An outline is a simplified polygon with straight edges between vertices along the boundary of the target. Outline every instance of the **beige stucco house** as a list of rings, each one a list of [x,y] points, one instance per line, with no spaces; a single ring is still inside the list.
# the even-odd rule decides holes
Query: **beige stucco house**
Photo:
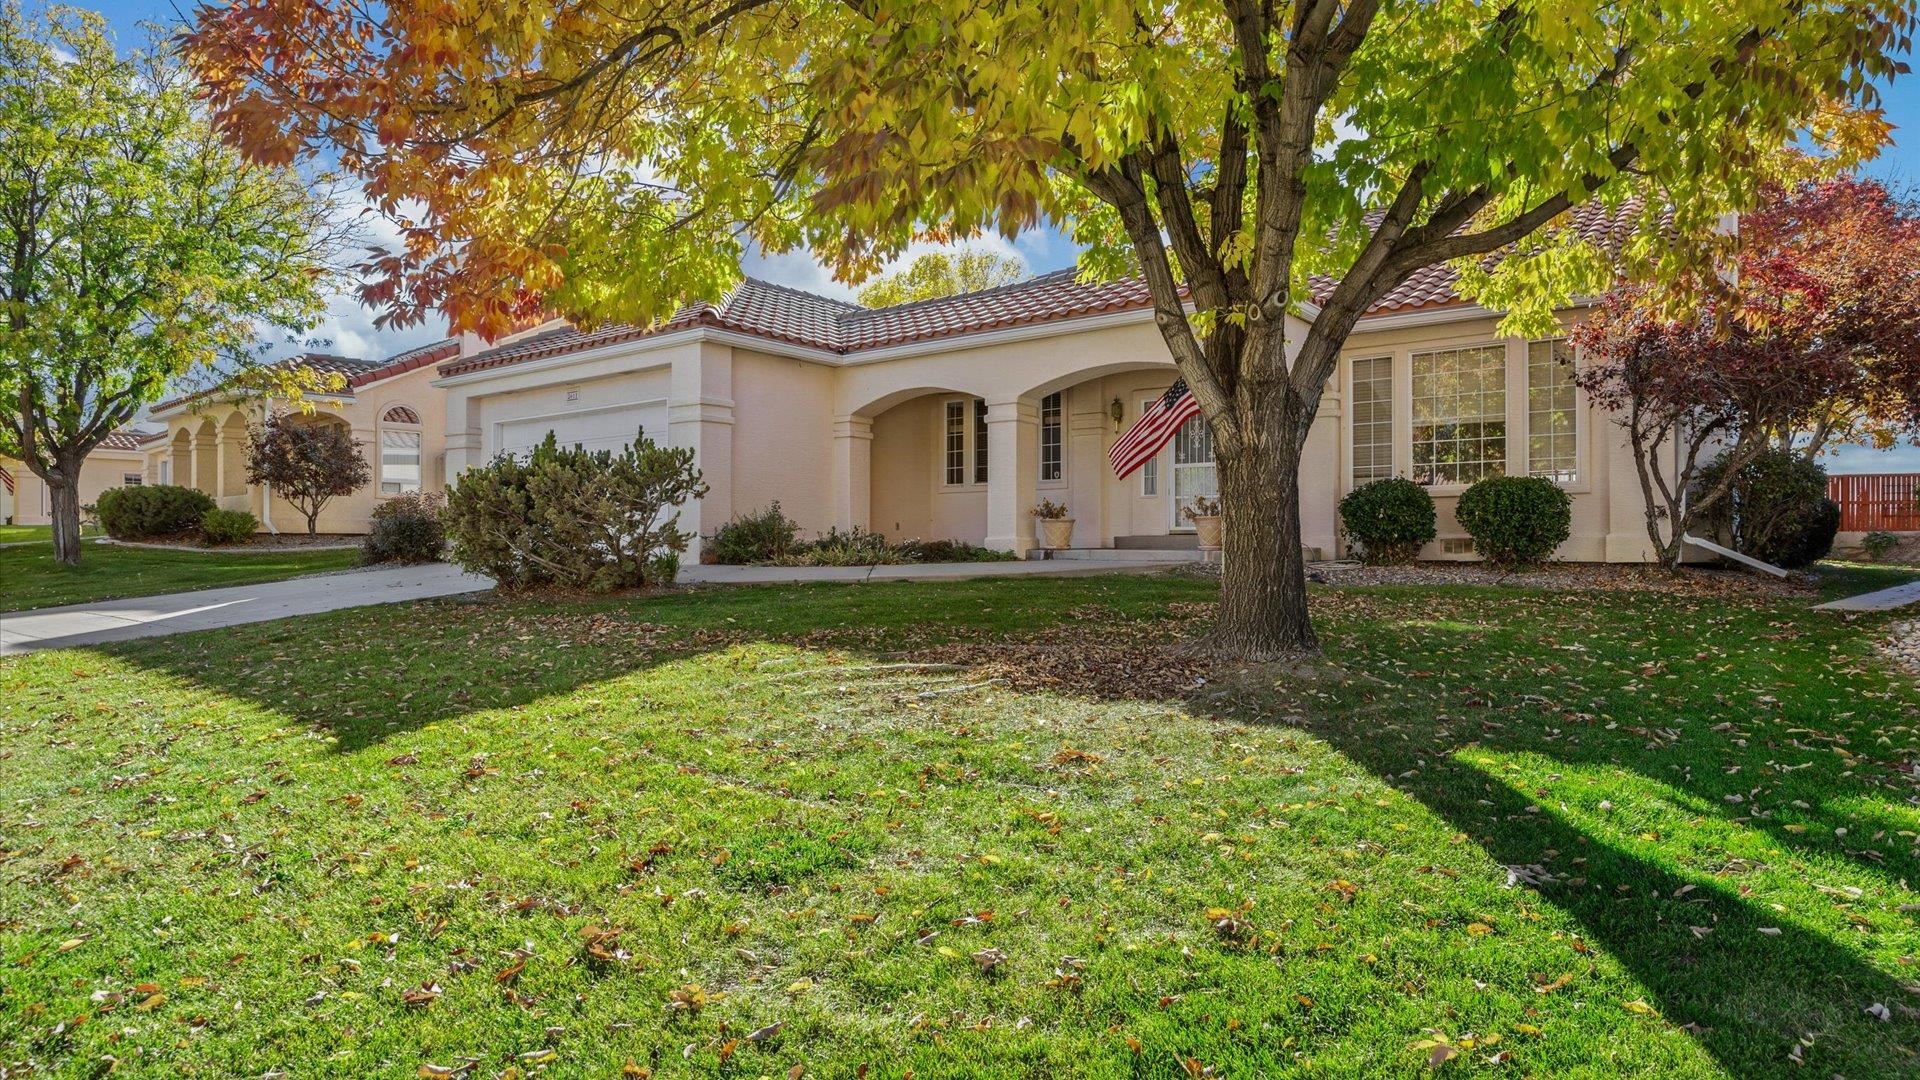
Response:
[[[122,430],[110,434],[84,461],[81,469],[79,501],[83,507],[94,504],[102,492],[110,488],[145,482],[148,457],[146,450],[153,436],[138,431]],[[22,525],[45,525],[51,522],[51,499],[44,482],[20,461],[0,456],[0,506],[0,522]]]
[[[323,532],[364,532],[380,499],[406,490],[433,490],[494,455],[526,452],[551,432],[564,444],[617,449],[643,430],[654,440],[693,449],[711,492],[682,511],[683,525],[698,534],[776,501],[809,532],[860,527],[898,538],[954,538],[1021,553],[1036,547],[1031,507],[1043,497],[1070,507],[1076,548],[1192,547],[1194,535],[1178,513],[1190,498],[1216,490],[1207,426],[1196,418],[1140,472],[1117,480],[1106,463],[1110,445],[1176,377],[1140,280],[1082,285],[1064,271],[977,293],[874,310],[748,278],[722,302],[691,309],[656,327],[616,326],[587,331],[552,322],[490,344],[465,334],[378,363],[319,355],[291,360],[345,376],[340,393],[316,395],[308,422],[345,425],[374,464],[375,482],[326,509]],[[1559,360],[1570,352],[1564,336],[1531,341],[1500,336],[1497,315],[1457,296],[1450,267],[1423,269],[1375,305],[1356,326],[1312,428],[1301,480],[1304,542],[1323,556],[1344,553],[1336,505],[1357,484],[1397,474],[1427,485],[1437,500],[1441,535],[1425,556],[1469,559],[1472,547],[1452,515],[1458,494],[1480,477],[1518,471],[1551,477],[1572,495],[1574,531],[1558,555],[1576,561],[1643,561],[1650,557],[1638,484],[1621,430],[1586,401]],[[288,504],[245,483],[245,431],[276,405],[200,395],[165,403],[153,413],[166,432],[146,444],[145,481],[193,485],[283,531],[303,526]],[[1603,244],[1615,240],[1616,221],[1589,207],[1572,224]],[[1297,338],[1314,314],[1311,305],[1294,321]],[[1578,322],[1584,307],[1563,311],[1563,326]]]
[[[1176,376],[1141,281],[1082,285],[1064,271],[979,293],[874,310],[747,279],[725,301],[682,313],[658,328],[620,326],[585,332],[553,323],[485,347],[469,339],[432,382],[446,397],[446,475],[502,453],[523,452],[553,431],[562,443],[615,448],[643,429],[656,440],[694,448],[711,491],[682,518],[697,534],[776,501],[807,530],[861,527],[896,537],[956,538],[1023,553],[1036,545],[1030,508],[1042,497],[1070,506],[1076,547],[1185,547],[1194,541],[1178,512],[1189,498],[1216,490],[1209,436],[1203,421],[1194,419],[1151,464],[1122,481],[1111,474],[1106,451]],[[1558,555],[1578,561],[1640,561],[1650,558],[1640,493],[1621,430],[1586,401],[1557,357],[1570,351],[1565,339],[1521,340],[1497,334],[1498,315],[1459,298],[1449,267],[1425,269],[1375,305],[1356,327],[1312,429],[1301,480],[1304,543],[1328,556],[1344,551],[1336,504],[1350,488],[1374,478],[1403,475],[1429,486],[1438,503],[1441,535],[1426,556],[1471,558],[1471,547],[1452,515],[1457,495],[1474,480],[1508,470],[1550,476],[1573,496],[1573,533]],[[1612,224],[1591,212],[1575,226],[1604,233]],[[1583,315],[1577,306],[1562,313],[1569,327]]]
[[[290,410],[286,401],[229,395],[215,390],[162,402],[152,410],[151,420],[165,429],[144,443],[146,481],[193,487],[210,494],[222,508],[252,512],[266,531],[305,531],[304,517],[282,498],[247,480],[248,430],[276,411],[291,411],[298,422],[339,425],[348,431],[372,467],[373,479],[365,488],[327,503],[317,524],[322,533],[363,533],[369,528],[372,512],[381,499],[405,492],[442,488],[446,395],[433,385],[435,363],[457,355],[460,343],[450,338],[379,362],[317,354],[282,361],[344,382],[338,390],[303,394],[309,408]]]

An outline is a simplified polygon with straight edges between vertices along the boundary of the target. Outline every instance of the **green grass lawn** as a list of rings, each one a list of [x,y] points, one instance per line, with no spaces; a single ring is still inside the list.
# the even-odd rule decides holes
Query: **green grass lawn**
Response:
[[[51,525],[22,525],[0,524],[0,544],[35,542],[44,542],[51,543]],[[82,526],[82,536],[97,536],[102,531],[96,526]]]
[[[1716,1077],[1913,1075],[1920,1067],[1915,761],[1920,691],[1881,669],[1870,639],[1888,620],[1811,613],[1801,599],[1407,588],[1314,592],[1327,663],[1256,670],[1205,666],[1163,647],[1203,626],[1216,587],[1201,578],[1129,577],[744,589],[598,602],[456,601],[367,609],[221,632],[0,660],[0,1067],[39,1074],[376,1076],[471,1075],[850,1076],[1358,1076]]]
[[[179,551],[86,544],[79,567],[64,567],[54,560],[50,546],[0,547],[0,612],[83,603],[229,585],[254,584],[354,566],[360,554],[355,550],[290,551],[270,553]]]

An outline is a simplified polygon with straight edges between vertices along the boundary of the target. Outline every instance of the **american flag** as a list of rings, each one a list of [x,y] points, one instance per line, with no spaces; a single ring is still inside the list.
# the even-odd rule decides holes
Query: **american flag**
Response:
[[[0,466],[0,486],[4,486],[5,490],[10,494],[15,493],[16,489],[15,485],[16,483],[14,475],[6,468]]]
[[[1124,479],[1160,451],[1186,421],[1199,414],[1200,406],[1182,378],[1176,381],[1161,397],[1145,410],[1139,420],[1123,434],[1110,450],[1109,459],[1117,478]]]

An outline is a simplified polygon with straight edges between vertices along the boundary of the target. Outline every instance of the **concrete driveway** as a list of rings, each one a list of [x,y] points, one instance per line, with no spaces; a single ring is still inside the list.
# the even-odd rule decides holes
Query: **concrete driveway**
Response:
[[[234,626],[348,608],[466,594],[493,588],[491,579],[467,573],[450,564],[435,564],[314,575],[255,585],[227,587],[5,614],[0,614],[0,655],[96,644]],[[1168,553],[1167,558],[1135,558],[1122,561],[1061,560],[848,567],[772,567],[694,566],[681,572],[683,584],[801,584],[819,582],[855,583],[894,580],[951,580],[982,577],[1057,576],[1153,571],[1193,561],[1186,553]]]
[[[43,649],[87,645],[239,625],[367,605],[458,595],[492,588],[491,579],[467,574],[451,564],[436,564],[304,576],[255,585],[225,587],[0,615],[0,655]]]

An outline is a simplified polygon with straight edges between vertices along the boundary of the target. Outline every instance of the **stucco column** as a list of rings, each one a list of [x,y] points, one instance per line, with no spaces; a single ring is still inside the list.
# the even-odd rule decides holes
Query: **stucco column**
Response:
[[[478,405],[465,388],[454,388],[447,391],[445,447],[443,456],[442,485],[450,485],[466,470],[486,462]]]
[[[844,531],[855,528],[870,529],[872,419],[850,415],[835,418],[833,427],[834,451],[832,466],[834,526]]]
[[[216,431],[213,441],[214,451],[214,470],[213,487],[210,493],[217,502],[225,498],[226,488],[226,455],[227,440],[225,431]]]
[[[1022,555],[1034,546],[1034,524],[1029,512],[1035,503],[1038,457],[1038,407],[1028,400],[990,401],[988,405],[988,453],[989,457],[985,546]]]
[[[1074,540],[1075,546],[1108,546],[1112,539],[1107,524],[1106,504],[1110,472],[1103,443],[1105,434],[1112,422],[1106,413],[1096,385],[1088,393],[1068,394],[1071,407],[1067,418],[1066,475],[1068,483],[1068,501],[1075,520]]]
[[[694,449],[696,463],[709,490],[706,498],[688,503],[680,511],[680,528],[695,535],[688,548],[689,560],[698,560],[703,538],[733,517],[732,492],[734,403],[732,395],[732,351],[730,347],[703,341],[672,360],[669,384],[668,441],[673,447]]]

